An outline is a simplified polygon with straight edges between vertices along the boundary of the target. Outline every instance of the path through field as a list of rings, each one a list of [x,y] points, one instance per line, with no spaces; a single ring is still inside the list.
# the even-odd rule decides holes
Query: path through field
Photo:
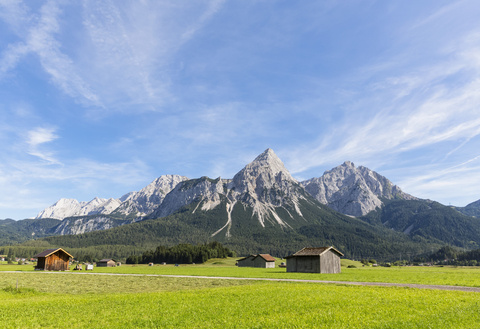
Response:
[[[0,273],[21,273],[44,274],[61,274],[84,275],[131,276],[165,277],[178,278],[194,278],[209,279],[232,280],[241,280],[266,281],[312,283],[334,284],[353,285],[374,286],[393,287],[391,286],[421,289],[445,290],[471,292],[480,292],[480,288],[476,287],[457,286],[439,285],[410,284],[396,283],[368,282],[337,281],[316,280],[294,279],[255,278],[229,277],[201,276],[185,275],[171,275],[149,274],[133,274],[111,273],[74,272],[49,272],[13,271],[1,271]]]

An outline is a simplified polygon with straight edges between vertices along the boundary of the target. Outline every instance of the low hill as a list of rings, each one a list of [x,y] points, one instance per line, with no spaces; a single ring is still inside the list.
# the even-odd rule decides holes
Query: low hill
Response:
[[[61,222],[60,220],[48,218],[42,219],[26,219],[17,221],[9,219],[0,220],[0,245],[4,245],[20,243],[35,238],[39,238],[51,235],[50,230]]]

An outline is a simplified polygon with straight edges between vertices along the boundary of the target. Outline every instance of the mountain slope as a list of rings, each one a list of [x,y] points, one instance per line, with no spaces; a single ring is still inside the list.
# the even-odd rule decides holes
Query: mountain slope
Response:
[[[41,211],[36,217],[37,219],[44,218],[53,218],[62,220],[66,218],[82,216],[103,215],[111,214],[120,218],[145,216],[155,211],[162,202],[165,197],[178,183],[188,179],[187,177],[176,175],[163,175],[158,178],[138,192],[131,192],[126,194],[119,199],[104,199],[96,197],[92,200],[88,202],[80,202],[74,199],[61,199],[51,206]]]
[[[450,245],[471,249],[479,248],[480,244],[480,219],[464,215],[449,207],[442,205],[438,202],[423,200],[393,200],[383,199],[385,206],[359,218],[373,225],[380,225],[398,232],[402,232],[412,238],[417,237],[432,237]]]
[[[56,219],[47,218],[45,219],[26,219],[17,221],[10,219],[0,220],[0,245],[14,244],[19,243],[35,238],[39,238],[51,235],[50,230],[61,222]]]
[[[125,195],[121,198],[122,204],[115,210],[114,214],[118,214],[129,215],[134,214],[137,216],[145,216],[154,212],[162,203],[168,193],[176,187],[179,183],[188,179],[187,177],[178,175],[162,175],[144,188],[137,192],[131,192]]]
[[[74,199],[61,199],[51,206],[43,210],[35,217],[36,219],[45,218],[53,218],[61,220],[68,217],[102,214],[109,214],[121,204],[120,200],[116,199],[104,199],[96,197],[94,199],[88,202],[79,202]]]
[[[345,163],[325,172],[320,178],[314,178],[301,182],[307,192],[320,202],[341,213],[353,216],[362,216],[382,206],[381,198],[390,199],[398,199],[415,200],[416,198],[404,192],[386,178],[371,170],[362,166],[356,167],[352,162],[346,161]]]
[[[420,238],[413,242],[407,235],[384,228],[371,225],[360,220],[337,213],[313,199],[300,201],[303,217],[296,214],[289,219],[289,227],[281,226],[273,220],[266,220],[263,226],[253,212],[253,208],[239,203],[234,206],[231,214],[232,222],[229,235],[223,234],[211,235],[223,226],[228,218],[227,207],[227,200],[223,199],[218,206],[210,210],[201,210],[202,201],[193,202],[183,207],[173,214],[162,218],[146,220],[105,230],[76,235],[51,236],[44,239],[52,246],[62,246],[68,248],[112,246],[113,251],[115,245],[148,248],[152,249],[159,245],[172,245],[180,243],[203,243],[215,240],[223,243],[240,254],[245,254],[263,252],[283,256],[307,246],[334,245],[349,257],[361,258],[368,257],[386,258],[392,254],[407,250],[413,253],[428,249],[432,244],[437,248],[440,244],[436,239]],[[289,217],[293,209],[286,207],[284,211],[277,209],[278,216]]]
[[[478,200],[476,201],[471,203],[464,207],[454,207],[455,209],[463,214],[468,216],[472,216],[478,218],[480,218],[480,200]]]

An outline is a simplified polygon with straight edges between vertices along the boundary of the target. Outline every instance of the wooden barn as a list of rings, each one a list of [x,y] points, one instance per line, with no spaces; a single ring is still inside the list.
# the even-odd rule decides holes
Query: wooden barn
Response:
[[[253,267],[270,268],[274,268],[275,266],[275,260],[271,255],[267,254],[260,254],[258,255],[251,255],[241,259],[239,259],[237,265],[240,267]]]
[[[98,262],[97,263],[97,267],[115,267],[116,265],[116,261],[112,259],[103,259]]]
[[[249,255],[249,256],[242,258],[237,261],[237,266],[240,267],[253,267],[253,259],[257,256],[255,255]]]
[[[35,270],[58,271],[69,271],[69,260],[74,257],[60,247],[56,249],[48,249],[32,257],[38,259],[36,267],[35,265]]]
[[[304,248],[301,250],[290,256],[286,257],[287,261],[287,272],[323,273],[341,273],[340,257],[344,255],[333,247],[320,247],[318,248]]]

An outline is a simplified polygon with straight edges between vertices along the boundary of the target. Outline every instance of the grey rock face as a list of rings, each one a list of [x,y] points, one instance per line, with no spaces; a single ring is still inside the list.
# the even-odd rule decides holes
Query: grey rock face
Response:
[[[261,224],[264,225],[264,221],[272,217],[274,218],[276,223],[283,226],[289,225],[279,217],[274,208],[286,205],[292,206],[301,217],[302,215],[299,205],[299,199],[304,198],[301,192],[302,189],[298,182],[293,178],[273,150],[267,149],[253,161],[245,166],[242,170],[235,175],[232,181],[227,188],[232,191],[231,195],[233,199],[241,202],[253,208],[253,213],[257,215]]]
[[[314,178],[301,182],[307,192],[320,202],[341,213],[353,216],[361,216],[383,205],[379,197],[390,199],[398,198],[402,199],[411,200],[418,199],[406,193],[405,193],[397,186],[391,183],[388,179],[365,167],[359,166],[357,169],[352,162],[346,161],[345,163],[330,170],[325,172],[324,175],[318,178]]]
[[[144,216],[152,213],[161,205],[167,194],[177,186],[181,182],[189,179],[187,177],[178,175],[162,175],[144,188],[138,192],[131,192],[121,197],[122,203],[114,212],[127,215],[132,213],[136,213],[140,216]]]
[[[178,175],[163,175],[155,180],[140,191],[127,193],[119,199],[104,199],[96,197],[92,200],[88,202],[79,202],[74,199],[61,199],[51,206],[45,209],[38,214],[35,218],[53,218],[62,220],[69,217],[94,215],[101,214],[116,214],[125,215],[136,214],[139,216],[144,216],[151,213],[158,208],[167,194],[179,183],[188,179],[187,177]]]
[[[112,228],[121,225],[127,224],[133,222],[132,220],[124,221],[113,220],[107,217],[103,216],[95,216],[97,217],[77,218],[67,218],[62,221],[59,225],[55,227],[54,234],[59,235],[81,234],[84,233],[99,230],[104,230]]]
[[[215,208],[221,201],[220,195],[224,194],[224,189],[223,187],[224,183],[221,178],[214,180],[204,176],[202,178],[184,181],[178,184],[165,198],[158,210],[152,213],[149,217],[156,218],[168,216],[182,207],[195,201],[202,200],[203,204],[202,209],[207,210]]]
[[[253,212],[263,226],[266,220],[271,220],[275,223],[284,226],[289,226],[276,212],[275,208],[283,206],[287,204],[291,206],[302,216],[299,205],[299,199],[303,197],[302,193],[303,189],[300,185],[290,174],[282,162],[271,149],[268,149],[246,166],[230,180],[226,180],[219,178],[215,180],[205,177],[199,179],[184,181],[178,184],[165,198],[163,202],[156,211],[149,216],[151,218],[166,217],[182,207],[196,201],[200,201],[199,206],[201,210],[211,210],[220,204],[222,200],[226,200],[228,217],[226,225],[226,234],[229,235],[229,228],[232,220],[230,215],[234,204],[238,202],[253,208]]]
[[[101,214],[109,214],[119,206],[121,202],[117,199],[103,199],[97,197],[88,202],[79,202],[74,199],[61,199],[51,206],[40,212],[35,218],[53,218],[62,220],[67,217]]]

